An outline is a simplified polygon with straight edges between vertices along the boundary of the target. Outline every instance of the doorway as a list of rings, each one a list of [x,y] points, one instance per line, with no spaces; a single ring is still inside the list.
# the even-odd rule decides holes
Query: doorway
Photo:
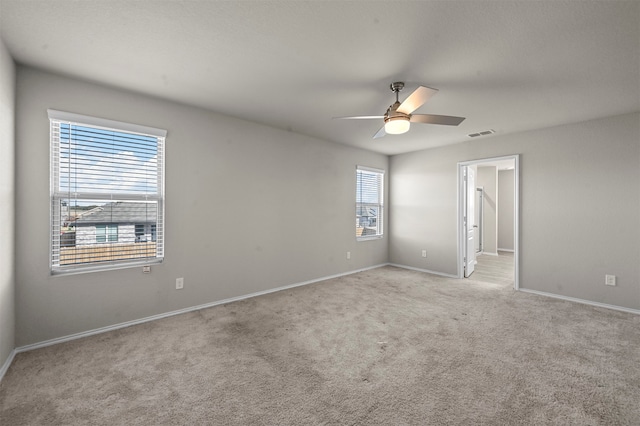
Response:
[[[458,164],[458,278],[472,277],[479,259],[489,263],[495,263],[493,256],[513,259],[513,288],[519,290],[519,200],[520,196],[519,173],[519,155],[512,155],[462,162]],[[513,242],[512,248],[505,248],[505,237],[499,238],[498,216],[498,181],[499,171],[513,171],[503,175],[513,178],[512,186],[507,185],[508,191],[503,194],[504,202],[510,202],[511,220],[502,220],[504,231]],[[504,214],[504,206],[500,211]]]

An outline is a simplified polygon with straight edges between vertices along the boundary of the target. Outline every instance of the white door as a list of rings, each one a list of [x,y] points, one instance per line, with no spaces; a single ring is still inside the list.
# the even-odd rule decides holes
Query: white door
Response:
[[[475,199],[476,195],[475,176],[474,170],[470,167],[465,167],[465,183],[464,188],[466,201],[465,206],[464,220],[465,224],[465,239],[466,243],[465,252],[465,267],[464,276],[468,277],[474,272],[474,268],[476,261],[475,238]]]
[[[475,211],[474,220],[475,220],[474,225],[474,232],[475,246],[476,256],[483,251],[482,243],[483,233],[482,224],[483,226],[483,201],[484,197],[483,193],[483,189],[483,187],[476,188],[476,195],[474,207]]]

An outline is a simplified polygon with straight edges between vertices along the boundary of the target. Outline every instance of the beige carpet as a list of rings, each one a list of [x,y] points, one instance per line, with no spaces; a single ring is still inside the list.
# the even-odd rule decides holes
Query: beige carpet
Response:
[[[302,425],[385,425],[511,424],[640,425],[640,317],[632,315],[513,291],[508,284],[490,284],[472,280],[453,280],[389,266],[311,285],[128,328],[17,355],[0,386],[0,425],[74,424],[99,425],[123,424]]]

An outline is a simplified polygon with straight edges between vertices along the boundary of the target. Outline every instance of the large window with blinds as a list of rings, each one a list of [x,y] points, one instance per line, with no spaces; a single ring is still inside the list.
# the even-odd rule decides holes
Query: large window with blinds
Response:
[[[356,171],[356,236],[358,240],[362,240],[382,237],[383,233],[383,218],[384,206],[383,202],[384,182],[384,171],[372,168],[357,166]]]
[[[52,110],[48,110],[50,122],[51,164],[51,273],[102,270],[162,261],[164,254],[164,147],[166,131],[149,127]]]

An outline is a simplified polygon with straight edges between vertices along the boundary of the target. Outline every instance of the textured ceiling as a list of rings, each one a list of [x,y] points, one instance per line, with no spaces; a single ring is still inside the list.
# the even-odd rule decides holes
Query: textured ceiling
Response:
[[[469,140],[467,134],[493,128],[497,135],[631,112],[640,111],[640,2],[592,1],[436,1],[410,2],[232,1],[26,1],[0,0],[1,37],[18,63],[202,107],[224,114],[390,155]],[[416,112],[468,117],[459,127],[413,124],[408,134],[371,139],[382,123],[369,120],[331,120],[336,115],[382,115],[394,99],[388,85],[395,80],[407,82],[401,100],[420,84],[440,89],[439,93]]]

